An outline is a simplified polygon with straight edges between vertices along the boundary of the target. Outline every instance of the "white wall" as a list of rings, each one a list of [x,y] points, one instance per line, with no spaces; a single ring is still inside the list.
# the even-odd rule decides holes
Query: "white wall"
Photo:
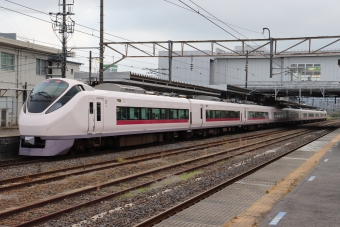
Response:
[[[18,50],[10,47],[0,46],[0,52],[8,53],[14,55],[14,70],[8,70],[0,69],[0,88],[18,88],[22,89],[26,81],[27,83],[27,89],[32,89],[36,84],[45,79],[45,75],[36,75],[36,59],[48,60],[48,54],[40,54],[33,52]],[[23,97],[21,92],[12,91],[8,90],[5,94],[5,90],[0,90],[0,96],[4,96],[0,101],[4,102],[4,100],[14,100],[14,105],[8,103],[7,107],[10,106],[12,107],[7,108],[7,121],[6,126],[13,126],[17,125],[17,114],[20,113],[21,108],[23,101]],[[67,63],[68,70],[66,73],[66,78],[74,78],[74,74],[71,76],[71,69],[73,69],[73,72],[79,72],[79,65],[72,63]],[[53,70],[52,74],[61,74],[60,69],[56,70]],[[56,65],[55,61],[52,65]],[[3,102],[1,106],[5,105]],[[2,106],[0,109],[4,109]]]

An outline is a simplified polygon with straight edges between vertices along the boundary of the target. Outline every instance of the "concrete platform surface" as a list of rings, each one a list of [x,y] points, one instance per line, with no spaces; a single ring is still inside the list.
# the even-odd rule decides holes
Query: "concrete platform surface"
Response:
[[[19,136],[19,129],[0,129],[0,137],[6,137]]]
[[[338,141],[322,158],[319,162],[294,189],[267,214],[259,226],[262,227],[272,226],[293,227],[333,227],[340,226],[340,144]]]
[[[331,133],[303,147],[241,180],[194,205],[159,223],[154,226],[161,227],[184,227],[188,226],[209,227],[232,227],[269,226],[269,222],[277,223],[277,226],[292,226],[296,227],[311,226],[340,226],[340,217],[336,216],[340,213],[340,162],[340,143],[334,142],[340,140],[340,129]],[[279,214],[284,217],[278,222],[279,217],[272,221]],[[308,181],[312,175],[316,177],[312,180]],[[324,158],[329,160],[324,162]],[[326,157],[323,157],[326,152]]]

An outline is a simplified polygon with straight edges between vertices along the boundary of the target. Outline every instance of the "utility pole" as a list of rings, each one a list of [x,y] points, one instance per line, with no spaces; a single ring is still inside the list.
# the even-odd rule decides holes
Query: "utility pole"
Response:
[[[246,63],[245,67],[246,75],[245,84],[245,88],[247,88],[248,76],[248,49],[246,52]]]
[[[61,75],[46,74],[48,75],[46,76],[60,76],[63,78],[67,77],[66,76],[66,63],[68,54],[67,53],[67,42],[70,35],[70,34],[74,33],[74,28],[75,22],[71,18],[67,19],[67,16],[75,15],[72,12],[72,7],[74,4],[74,0],[72,4],[67,4],[66,0],[62,0],[63,2],[61,5],[59,0],[59,7],[62,6],[62,12],[54,13],[48,13],[51,17],[55,15],[55,19],[52,19],[52,28],[62,43],[62,55],[60,56],[61,66]],[[60,67],[55,66],[49,66],[46,68],[51,69],[56,69]]]
[[[63,25],[62,44],[62,51],[63,57],[62,62],[62,66],[61,70],[62,74],[62,78],[65,78],[66,76],[66,67],[67,49],[67,32],[66,15],[66,0],[63,0]],[[65,33],[66,31],[66,35]]]
[[[103,19],[104,15],[103,10],[103,0],[101,0],[100,3],[100,55],[99,72],[99,82],[102,83],[103,81],[103,77],[104,67],[103,69],[104,53],[103,45],[104,39],[104,30]]]
[[[89,58],[89,86],[91,86],[91,81],[92,67],[92,51],[90,51]]]

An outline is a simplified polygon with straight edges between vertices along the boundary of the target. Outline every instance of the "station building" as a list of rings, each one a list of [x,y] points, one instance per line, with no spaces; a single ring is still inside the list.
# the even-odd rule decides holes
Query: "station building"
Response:
[[[317,82],[318,84],[340,81],[340,69],[338,63],[340,58],[340,54],[332,53],[332,50],[323,50],[323,54],[311,54],[306,51],[288,51],[278,57],[274,55],[273,62],[273,77],[270,79],[270,69],[269,50],[262,48],[248,56],[248,89],[261,84],[264,86],[274,84],[304,82]],[[190,57],[190,55],[202,55],[202,52],[196,51],[184,51],[188,57],[173,57],[172,64],[172,79],[204,86],[219,86],[222,88],[227,84],[241,87],[245,87],[246,75],[245,66],[246,68],[246,57],[235,53],[240,52],[241,47],[235,46],[235,52],[227,53],[230,56],[212,57]],[[167,79],[168,58],[159,58],[159,69],[165,69],[160,71],[159,77]],[[216,48],[214,53],[221,54],[227,54],[226,52]],[[160,51],[159,55],[164,56],[168,55],[168,51]],[[247,46],[244,51],[248,50],[250,52],[254,48]],[[203,52],[210,54],[210,50],[204,50]],[[180,54],[180,50],[176,53]]]
[[[18,123],[18,118],[22,105],[31,89],[38,83],[46,78],[55,77],[60,77],[62,71],[57,67],[52,69],[48,69],[48,66],[61,66],[61,62],[60,55],[62,51],[58,49],[23,41],[16,40],[16,33],[0,33],[0,47],[1,61],[0,84],[0,127],[16,127]],[[79,71],[80,63],[74,62],[67,62],[67,67],[66,78],[74,78],[74,73]]]

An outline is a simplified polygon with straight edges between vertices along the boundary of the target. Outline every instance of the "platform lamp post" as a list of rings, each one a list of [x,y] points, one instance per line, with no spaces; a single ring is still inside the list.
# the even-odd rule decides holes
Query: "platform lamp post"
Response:
[[[273,74],[272,75],[272,70],[273,54],[273,40],[270,35],[270,29],[266,28],[263,28],[263,34],[265,30],[268,30],[270,43],[270,78],[272,78]]]

